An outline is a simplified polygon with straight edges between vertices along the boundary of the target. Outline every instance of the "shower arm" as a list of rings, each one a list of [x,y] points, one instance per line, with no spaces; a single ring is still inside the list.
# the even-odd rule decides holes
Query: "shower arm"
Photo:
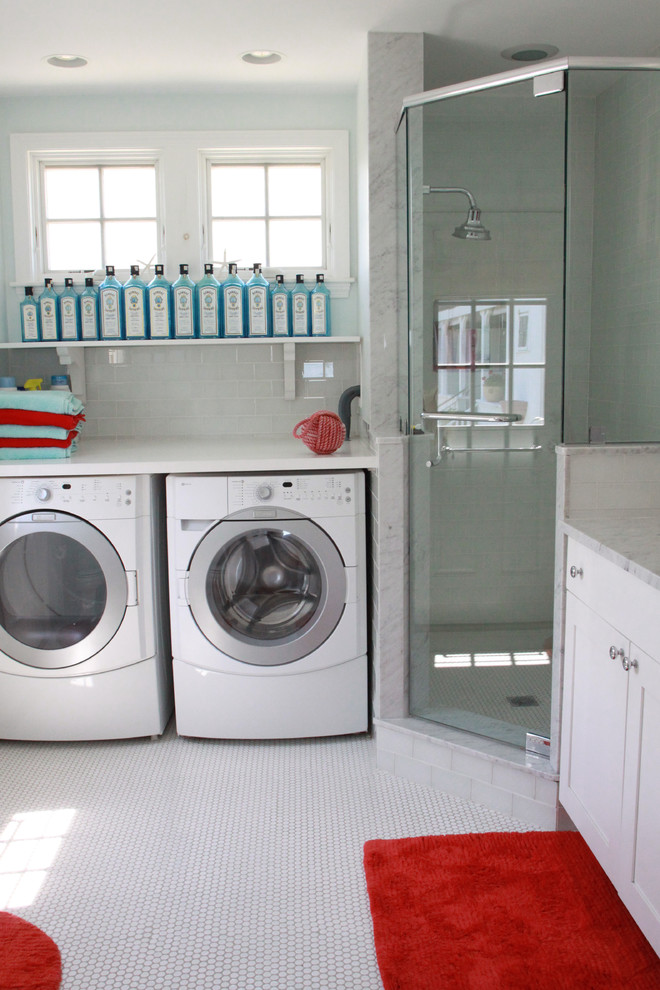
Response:
[[[469,201],[471,210],[478,210],[478,208],[474,197],[469,190],[461,187],[433,187],[426,185],[422,185],[422,194],[439,193],[458,193],[467,196]]]

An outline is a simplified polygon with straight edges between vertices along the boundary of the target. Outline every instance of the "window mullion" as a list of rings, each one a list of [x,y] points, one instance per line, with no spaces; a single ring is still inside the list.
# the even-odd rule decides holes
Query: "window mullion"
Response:
[[[265,226],[265,234],[266,256],[264,260],[264,267],[270,268],[270,258],[271,254],[270,247],[270,216],[269,193],[269,164],[264,165],[264,179],[265,187],[264,192],[265,214],[264,220]]]

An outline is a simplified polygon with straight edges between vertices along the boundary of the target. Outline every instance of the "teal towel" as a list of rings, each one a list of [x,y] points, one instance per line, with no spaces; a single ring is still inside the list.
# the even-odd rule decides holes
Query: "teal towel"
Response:
[[[33,426],[13,424],[0,424],[0,438],[4,437],[11,438],[37,438],[61,440],[67,440],[71,431],[62,428],[51,426]],[[82,424],[79,424],[78,431],[79,432]]]
[[[56,390],[44,391],[30,391],[0,392],[0,409],[26,409],[54,413],[76,415],[84,411],[84,406],[81,400],[69,392]]]
[[[76,446],[75,440],[68,448],[54,447],[46,447],[14,448],[0,447],[0,460],[15,460],[17,461],[27,459],[52,459],[69,457]]]

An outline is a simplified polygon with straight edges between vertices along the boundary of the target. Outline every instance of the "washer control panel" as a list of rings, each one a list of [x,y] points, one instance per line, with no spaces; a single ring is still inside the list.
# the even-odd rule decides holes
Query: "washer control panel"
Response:
[[[48,478],[20,478],[4,479],[0,484],[0,512],[4,518],[33,509],[38,511],[51,510],[66,511],[89,518],[126,518],[135,517],[137,513],[139,480],[136,476],[96,477],[65,476]]]
[[[262,476],[228,476],[228,493],[229,513],[260,505],[272,505],[291,509],[301,514],[314,516],[333,515],[354,515],[364,511],[364,477],[362,473],[348,472],[332,474],[276,475]]]

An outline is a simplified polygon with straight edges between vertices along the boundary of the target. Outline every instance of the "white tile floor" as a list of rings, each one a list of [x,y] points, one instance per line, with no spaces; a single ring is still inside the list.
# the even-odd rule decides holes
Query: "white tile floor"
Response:
[[[61,990],[381,990],[361,859],[363,843],[370,838],[444,833],[527,830],[529,826],[463,800],[393,777],[375,768],[375,742],[366,736],[279,742],[226,742],[178,738],[171,723],[162,739],[90,743],[0,743],[0,891],[3,907],[42,927],[61,947],[64,975]],[[74,810],[67,830],[68,815],[50,816],[45,827],[38,811]],[[32,903],[19,890],[42,883]]]

